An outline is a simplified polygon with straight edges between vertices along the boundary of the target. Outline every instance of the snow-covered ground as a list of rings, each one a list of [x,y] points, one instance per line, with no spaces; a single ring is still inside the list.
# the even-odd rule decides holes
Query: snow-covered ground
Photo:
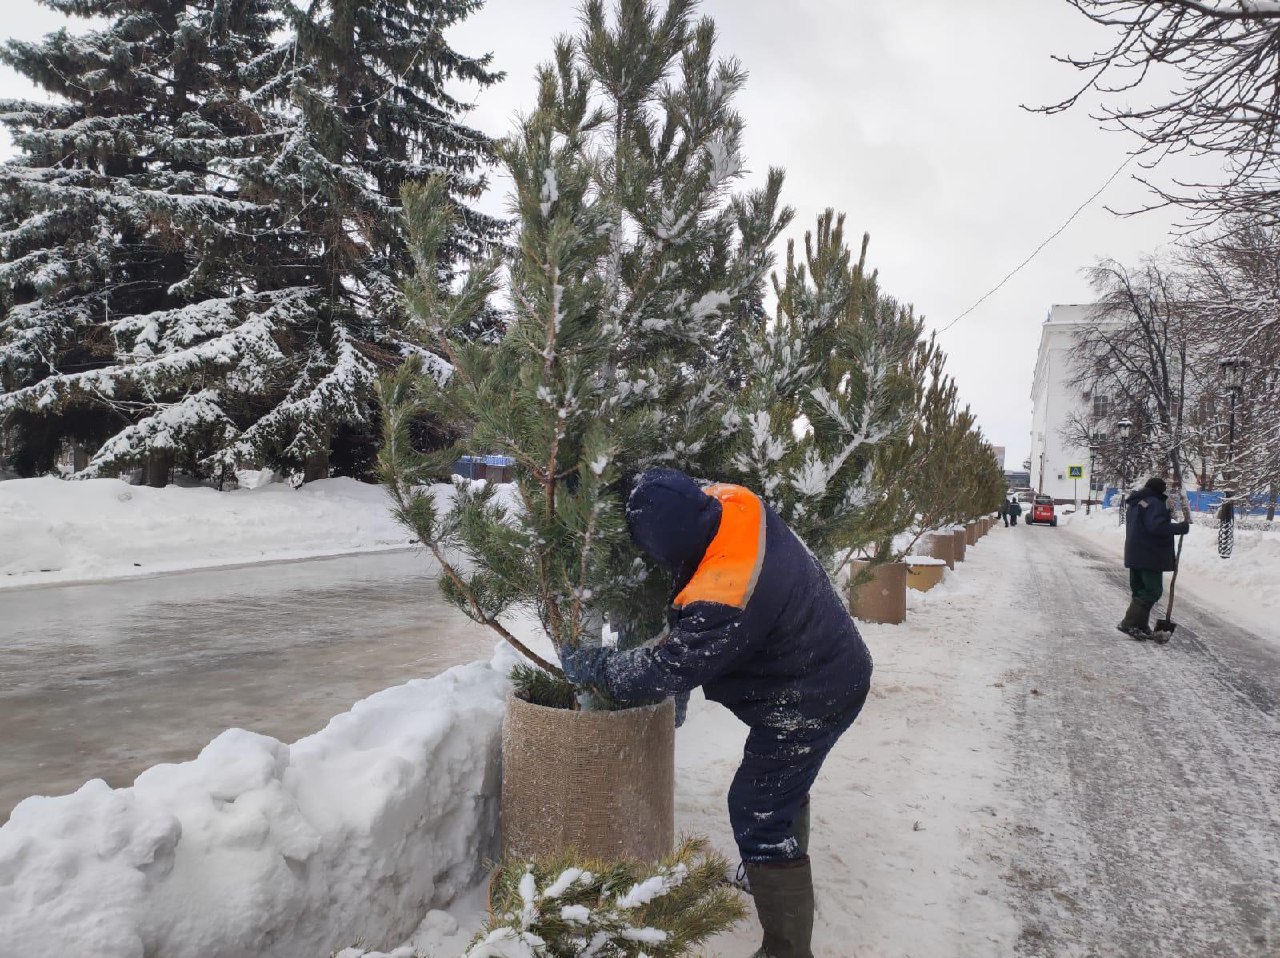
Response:
[[[1184,540],[1177,590],[1179,594],[1209,606],[1254,629],[1260,635],[1280,644],[1275,624],[1280,610],[1280,521],[1273,531],[1265,528],[1236,528],[1232,556],[1228,559],[1220,558],[1217,549],[1216,525],[1201,517]],[[1080,512],[1063,517],[1070,531],[1091,541],[1110,554],[1122,558],[1125,535],[1116,510],[1094,510],[1090,516]],[[1177,619],[1176,599],[1173,619]],[[1157,609],[1164,610],[1163,599]]]
[[[873,691],[861,718],[833,751],[813,792],[813,855],[818,904],[813,953],[820,958],[886,958],[890,956],[1275,954],[1277,832],[1266,786],[1277,772],[1274,721],[1277,657],[1226,621],[1188,609],[1189,628],[1161,647],[1118,638],[1110,622],[1124,603],[1124,583],[1109,560],[1071,540],[1069,527],[1090,535],[1091,521],[1064,528],[996,529],[932,593],[911,595],[907,624],[862,627],[877,662]],[[506,656],[376,694],[293,746],[235,729],[219,736],[195,762],[151,768],[127,790],[92,783],[74,795],[24,802],[0,834],[0,953],[134,958],[146,954],[214,958],[323,958],[336,949],[353,958],[374,947],[399,958],[459,956],[484,919],[483,861],[496,847],[496,760]],[[677,743],[677,825],[734,854],[724,803],[746,731],[727,711],[696,697]],[[705,951],[724,958],[751,953],[759,927],[749,919]]]
[[[409,545],[409,533],[391,517],[387,497],[380,486],[343,478],[318,481],[297,489],[278,483],[223,492],[204,487],[154,489],[114,479],[71,481],[51,477],[0,481],[0,587],[152,574],[187,569],[397,548]]]

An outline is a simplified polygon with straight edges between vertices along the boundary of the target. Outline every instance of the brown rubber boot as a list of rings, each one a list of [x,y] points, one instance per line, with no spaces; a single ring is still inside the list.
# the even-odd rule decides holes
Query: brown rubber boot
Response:
[[[810,859],[806,856],[800,859],[774,864],[747,864],[746,869],[763,932],[763,943],[753,958],[812,958],[811,943],[814,915],[814,896]]]

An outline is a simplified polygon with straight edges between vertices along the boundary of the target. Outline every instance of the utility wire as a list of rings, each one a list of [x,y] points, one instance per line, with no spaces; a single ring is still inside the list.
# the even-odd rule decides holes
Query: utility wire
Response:
[[[997,292],[1033,260],[1038,254],[1071,225],[1074,220],[1101,195],[1134,159],[1134,155],[1130,154],[1124,161],[1094,193],[1090,196],[1069,216],[1067,220],[1038,246],[1017,266],[1011,271],[994,287],[953,320],[937,332],[944,333],[961,321]]]

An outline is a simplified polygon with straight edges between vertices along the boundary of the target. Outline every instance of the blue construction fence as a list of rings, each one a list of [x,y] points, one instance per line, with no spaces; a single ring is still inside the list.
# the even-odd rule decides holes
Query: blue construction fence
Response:
[[[1222,502],[1224,494],[1219,490],[1209,491],[1197,490],[1188,492],[1187,496],[1192,512],[1209,514],[1216,513]],[[1268,503],[1265,495],[1253,496],[1247,509],[1241,502],[1236,504],[1236,514],[1265,515],[1268,509]],[[1114,487],[1107,487],[1102,500],[1103,508],[1109,508],[1117,503],[1115,497],[1119,491]]]

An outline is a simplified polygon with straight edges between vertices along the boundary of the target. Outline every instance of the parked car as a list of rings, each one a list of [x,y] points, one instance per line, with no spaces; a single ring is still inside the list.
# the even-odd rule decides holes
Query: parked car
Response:
[[[1039,524],[1048,524],[1054,527],[1059,523],[1055,512],[1055,505],[1051,496],[1039,494],[1034,497],[1033,504],[1026,518],[1027,525]]]

